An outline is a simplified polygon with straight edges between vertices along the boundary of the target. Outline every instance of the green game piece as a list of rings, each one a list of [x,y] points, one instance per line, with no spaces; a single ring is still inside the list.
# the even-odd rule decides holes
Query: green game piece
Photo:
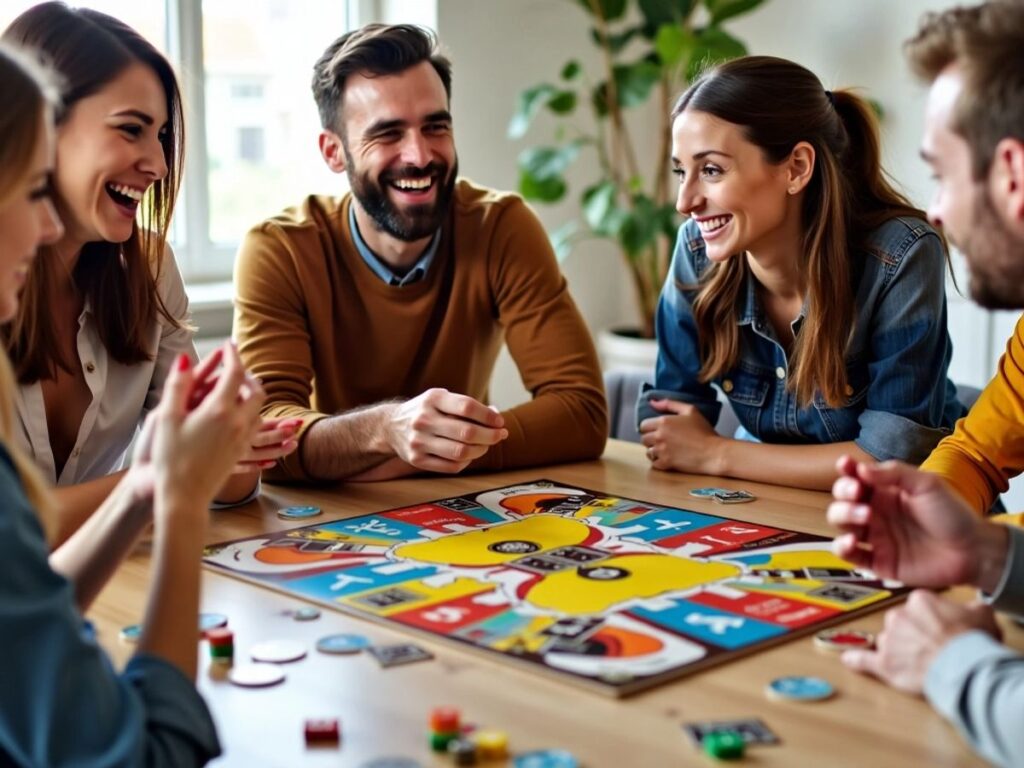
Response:
[[[459,732],[440,732],[430,731],[430,746],[433,751],[438,752],[446,752],[450,743],[460,737]]]
[[[743,757],[745,750],[745,742],[743,738],[737,731],[716,731],[706,736],[703,741],[704,751],[713,758],[720,760],[735,760]]]

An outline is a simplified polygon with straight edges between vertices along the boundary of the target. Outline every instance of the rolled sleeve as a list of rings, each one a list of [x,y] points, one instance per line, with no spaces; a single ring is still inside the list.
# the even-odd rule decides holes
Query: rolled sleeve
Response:
[[[1006,525],[1009,533],[1005,568],[999,583],[991,595],[982,594],[982,598],[998,610],[1024,617],[1024,531],[1014,525]]]
[[[890,226],[897,227],[894,246],[884,259],[879,259],[884,276],[871,323],[869,342],[865,350],[869,381],[863,413],[859,417],[860,431],[855,443],[877,460],[894,459],[920,464],[951,429],[963,410],[947,377],[952,348],[948,333],[945,291],[945,258],[942,243],[937,234],[922,222],[899,219]],[[869,283],[865,289],[875,290]]]
[[[953,723],[961,734],[976,751],[989,761],[1002,766],[1019,765],[1020,756],[1024,754],[1024,730],[1020,726],[1020,714],[1024,707],[1024,658],[979,629],[961,634],[946,644],[929,667],[924,684],[924,694],[933,707]]]
[[[652,399],[669,399],[694,405],[712,426],[716,425],[721,408],[712,385],[700,380],[701,362],[697,329],[692,312],[690,291],[683,291],[683,286],[695,286],[699,283],[698,257],[703,263],[703,246],[691,249],[691,244],[700,241],[690,229],[688,221],[680,227],[671,267],[660,297],[655,321],[658,345],[654,387],[645,386],[639,397],[637,405],[637,426],[645,419],[662,414],[649,405]]]

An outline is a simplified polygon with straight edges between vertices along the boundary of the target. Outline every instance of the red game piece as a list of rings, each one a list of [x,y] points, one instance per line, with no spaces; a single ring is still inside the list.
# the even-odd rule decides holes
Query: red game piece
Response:
[[[451,707],[446,707],[442,706],[433,708],[430,717],[430,727],[433,732],[444,734],[455,734],[459,733],[460,727],[460,713],[458,709]]]
[[[307,744],[316,743],[320,744],[327,743],[337,743],[340,739],[340,727],[338,718],[328,718],[324,719],[307,719],[304,726],[305,740]]]

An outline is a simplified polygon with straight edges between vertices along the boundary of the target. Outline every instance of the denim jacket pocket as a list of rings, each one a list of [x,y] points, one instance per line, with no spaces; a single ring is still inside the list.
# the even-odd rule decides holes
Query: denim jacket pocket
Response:
[[[771,372],[746,363],[741,362],[738,367],[722,378],[719,385],[730,401],[735,405],[759,408],[765,404],[770,385]]]
[[[813,405],[827,432],[831,442],[841,442],[855,439],[859,433],[859,415],[864,409],[864,404],[869,388],[868,372],[865,366],[847,366],[848,381],[845,400],[842,405],[835,407],[828,405],[821,393],[816,391],[813,400]]]

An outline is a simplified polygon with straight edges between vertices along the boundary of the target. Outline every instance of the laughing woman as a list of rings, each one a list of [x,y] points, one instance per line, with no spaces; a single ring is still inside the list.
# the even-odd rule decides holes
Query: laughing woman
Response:
[[[56,486],[61,541],[85,520],[119,481],[127,450],[146,414],[155,407],[173,361],[182,353],[196,360],[183,283],[166,240],[183,164],[183,122],[179,89],[168,61],[133,29],[102,13],[53,2],[37,5],[12,22],[3,38],[41,51],[63,80],[64,112],[58,125],[53,197],[66,228],[63,238],[43,251],[29,275],[21,308],[5,335],[20,387],[17,398],[18,440]],[[219,503],[241,503],[256,493],[260,469],[294,448],[297,423],[268,422],[237,472],[218,494]]]
[[[895,459],[920,463],[964,411],[946,374],[952,351],[946,323],[944,243],[918,210],[892,188],[880,166],[878,130],[869,105],[849,91],[827,92],[814,74],[793,62],[769,57],[746,57],[722,64],[701,77],[679,99],[672,113],[672,164],[679,181],[677,211],[690,218],[680,228],[671,271],[662,293],[656,322],[659,352],[654,388],[642,393],[638,407],[639,428],[653,468],[820,489],[830,488],[839,455],[851,454],[861,461]],[[735,439],[717,435],[713,429],[720,409],[712,383],[726,395],[741,424]]]

